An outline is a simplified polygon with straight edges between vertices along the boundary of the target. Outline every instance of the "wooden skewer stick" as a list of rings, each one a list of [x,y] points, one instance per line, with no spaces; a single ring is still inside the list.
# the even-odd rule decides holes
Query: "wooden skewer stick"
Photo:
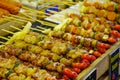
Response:
[[[35,20],[31,19],[19,16],[15,15],[10,14],[12,15],[11,16],[15,18],[19,18],[26,22],[30,21],[34,21]]]
[[[25,13],[20,13],[23,15],[31,19],[33,19],[32,15],[33,17],[33,15],[32,13],[30,17],[29,15]],[[42,18],[43,18],[47,17],[42,15],[43,16],[36,15]]]
[[[18,21],[24,22],[28,22],[28,21],[20,19],[19,19],[12,17],[6,17],[4,18],[11,19]]]
[[[15,33],[8,30],[2,29],[2,31],[12,34],[13,34]]]
[[[36,27],[43,30],[45,30],[45,28],[38,26]]]
[[[0,44],[5,44],[5,42],[1,42],[0,40]]]
[[[46,18],[47,16],[43,14],[36,14],[37,17],[42,18]],[[23,15],[26,14],[28,16],[33,16],[35,14],[31,13],[19,13]]]
[[[25,13],[19,13],[21,14],[31,19],[32,19],[32,17]]]
[[[10,27],[15,29],[21,31],[21,29],[11,25]]]
[[[55,1],[56,0],[52,1],[52,3],[55,2],[54,3],[59,4],[63,4],[67,5],[66,4],[71,6],[72,5],[76,4],[73,2],[66,2],[68,1],[64,2],[66,1],[62,2],[64,1],[59,2],[61,1]]]
[[[23,6],[22,8],[25,9],[36,12],[37,13],[41,14],[45,14],[45,12],[40,11],[33,9]]]
[[[5,40],[9,40],[10,39],[2,36],[0,36],[0,38]]]
[[[22,24],[24,23],[19,21],[13,20],[12,20],[9,18],[4,18],[4,20],[5,20],[16,23],[21,24]]]
[[[35,28],[31,28],[31,30],[33,30],[38,31],[43,33],[43,31]]]

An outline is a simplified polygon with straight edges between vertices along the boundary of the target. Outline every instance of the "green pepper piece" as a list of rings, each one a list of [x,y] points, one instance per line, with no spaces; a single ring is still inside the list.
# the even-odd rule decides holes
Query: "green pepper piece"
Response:
[[[5,75],[7,77],[14,72],[11,68]]]
[[[81,22],[82,21],[78,22],[78,27],[81,27]]]
[[[14,69],[16,67],[18,67],[20,63],[19,62],[15,62],[15,64],[13,68]]]
[[[43,41],[44,40],[44,36],[41,36],[39,39],[39,41]]]

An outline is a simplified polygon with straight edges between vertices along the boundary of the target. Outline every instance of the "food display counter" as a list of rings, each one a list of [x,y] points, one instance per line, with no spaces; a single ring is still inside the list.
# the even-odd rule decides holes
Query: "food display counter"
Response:
[[[109,80],[113,79],[114,80],[118,80],[119,72],[119,55],[120,40],[119,42],[120,34],[120,30],[119,19],[120,21],[119,12],[119,2],[108,1],[107,3],[92,2],[92,3],[84,1],[85,2],[80,2],[63,11],[55,13],[56,14],[49,17],[43,12],[23,6],[23,14],[22,12],[15,15],[11,14],[7,17],[1,18],[0,27],[0,79],[3,80],[98,80],[107,70],[109,73]],[[63,17],[54,18],[58,15],[62,15]],[[35,13],[28,14],[30,10]],[[74,8],[76,12],[71,13]],[[58,24],[50,23],[56,21]],[[51,20],[49,22],[45,20]],[[42,14],[41,16],[38,14]],[[42,17],[40,18],[37,17]]]

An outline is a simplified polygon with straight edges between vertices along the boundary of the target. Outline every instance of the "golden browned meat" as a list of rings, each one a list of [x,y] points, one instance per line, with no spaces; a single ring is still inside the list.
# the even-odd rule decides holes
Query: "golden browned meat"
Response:
[[[107,19],[112,21],[116,19],[116,15],[117,16],[115,12],[107,12]]]
[[[115,10],[115,6],[113,2],[109,2],[107,8],[106,6],[106,10],[110,11],[114,11]]]
[[[18,14],[18,13],[20,9],[20,8],[8,3],[6,3],[2,1],[0,1],[0,8],[2,8],[9,11],[11,14]]]

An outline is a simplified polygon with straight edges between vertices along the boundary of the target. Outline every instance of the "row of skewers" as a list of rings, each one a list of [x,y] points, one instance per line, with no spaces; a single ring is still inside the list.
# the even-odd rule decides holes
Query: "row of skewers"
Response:
[[[16,33],[14,33],[6,30],[2,30],[4,31],[13,34],[13,37],[9,39],[1,36],[0,38],[4,39],[9,41],[6,44],[0,48],[0,51],[2,55],[6,56],[5,54],[16,57],[21,61],[26,62],[35,66],[39,67],[39,68],[49,72],[49,74],[53,76],[54,77],[46,78],[46,80],[71,80],[69,79],[75,80],[77,76],[81,71],[85,69],[95,60],[108,50],[112,45],[118,41],[119,41],[120,33],[119,34],[120,27],[116,21],[115,20],[111,20],[107,18],[100,18],[92,13],[92,14],[88,12],[83,15],[79,16],[75,14],[70,14],[68,19],[67,19],[61,24],[57,26],[52,30],[39,27],[33,28],[31,28],[31,23],[28,23],[23,30],[13,27],[14,28],[20,31]],[[48,35],[45,35],[30,31],[30,29],[36,31],[41,32]],[[33,78],[34,73],[30,74],[32,75],[33,80],[38,78]],[[114,23],[112,26],[108,23]],[[1,79],[5,78],[6,77],[2,77]],[[103,20],[105,21],[100,21]],[[10,74],[8,77],[9,78]]]
[[[2,51],[7,53],[18,58],[23,61],[26,61],[41,68],[43,68],[49,71],[54,71],[59,73],[56,74],[60,75],[55,78],[59,79],[62,75],[66,80],[66,76],[68,78],[75,79],[80,72],[80,70],[82,70],[88,67],[95,59],[101,55],[102,54],[96,51],[94,51],[91,53],[84,49],[85,48],[80,48],[74,45],[72,45],[72,43],[59,39],[58,39],[51,37],[43,35],[41,35],[37,33],[31,32],[24,34],[27,31],[20,31],[22,32],[20,33],[25,35],[20,35],[14,34],[13,38],[10,39],[7,44],[9,44],[0,48],[1,53]],[[72,67],[70,68],[65,68],[67,67]],[[90,55],[93,54],[93,53],[94,52],[94,55]],[[17,35],[16,37],[14,36]],[[96,54],[97,53],[97,56]],[[99,56],[98,54],[99,53]]]
[[[79,44],[83,46],[81,48],[80,46],[73,44],[75,43],[75,39],[69,36],[65,38],[63,37],[65,39],[68,41],[69,41],[74,42],[70,44],[61,40],[56,40],[56,38],[47,37],[42,35],[43,36],[37,35],[39,34],[30,33],[30,35],[25,35],[27,36],[21,37],[25,34],[23,33],[21,33],[22,35],[15,39],[19,39],[14,41],[16,42],[12,42],[13,43],[15,47],[23,49],[23,50],[27,48],[27,50],[28,50],[34,53],[41,53],[41,54],[37,59],[41,58],[43,56],[43,55],[45,56],[52,52],[54,54],[50,54],[48,58],[48,55],[47,58],[42,58],[43,59],[47,60],[45,64],[48,62],[48,64],[50,64],[48,67],[44,67],[45,69],[50,70],[55,70],[57,71],[58,66],[52,66],[57,63],[54,63],[54,61],[56,61],[58,62],[60,58],[60,62],[63,69],[63,65],[67,66],[72,64],[72,67],[76,69],[75,70],[79,71],[84,69],[90,65],[90,62],[95,60],[97,56],[98,57],[101,56],[101,53],[104,53],[110,46],[110,45],[99,42],[96,40],[92,40],[88,38],[89,39],[79,36],[78,38],[78,42],[79,40],[81,44]],[[36,58],[35,55],[31,53],[26,52],[21,55],[18,57],[19,53],[17,55],[16,53],[18,52],[13,53],[8,51],[8,53],[17,57],[22,60],[25,61],[27,61],[37,66],[42,67],[43,67],[44,64],[40,64],[38,60],[36,61],[33,60]],[[64,72],[64,68],[63,70],[63,73],[67,75],[67,77],[72,78],[77,78],[74,76],[75,77],[71,77],[69,73]],[[64,35],[59,35],[54,33],[54,36],[60,38]],[[98,49],[96,49],[93,50],[87,48],[91,47],[96,47],[96,44]],[[13,50],[15,49],[10,49],[6,48],[5,52],[6,51],[9,50]],[[66,57],[61,59],[62,56],[60,55],[68,55],[63,57]],[[53,62],[49,63],[49,62],[52,58]],[[46,51],[40,52],[42,51],[41,46],[44,50]],[[45,32],[43,31],[36,29],[38,31]],[[58,31],[59,34],[61,34],[61,31]],[[37,44],[39,47],[33,45]],[[40,28],[39,26],[39,29],[43,29],[45,28]],[[70,33],[66,33],[64,34],[69,34],[70,36]],[[102,52],[100,53],[100,52],[96,51],[98,50]],[[78,59],[77,63],[76,61],[74,60]],[[48,51],[45,49],[50,50],[50,52]],[[31,60],[32,55],[34,56]],[[9,40],[8,42],[10,41],[11,44],[11,41],[12,40]],[[53,59],[56,57],[58,59]],[[89,43],[89,46],[86,44]],[[84,58],[85,60],[85,65],[84,62]],[[51,30],[50,34],[51,36],[51,32],[52,32]],[[91,43],[92,41],[92,45],[90,45]],[[11,39],[14,40],[15,38],[14,36],[14,39]],[[85,43],[86,45],[86,46],[84,45]],[[71,60],[72,57],[73,60]],[[73,63],[74,61],[75,61],[75,63]],[[39,41],[40,38],[40,43]],[[25,41],[20,41],[23,40]],[[25,43],[27,42],[28,44]],[[69,44],[70,45],[66,45],[68,44]],[[2,52],[4,49],[3,47],[3,49]],[[100,49],[102,49],[102,50],[99,50]],[[90,55],[93,54],[95,55]],[[18,30],[20,30],[19,28]],[[34,28],[33,30],[35,30]],[[10,46],[6,46],[8,47]],[[12,48],[12,46],[10,47]],[[74,48],[75,46],[75,50]],[[79,49],[80,47],[80,51]],[[81,55],[81,59],[80,57]],[[43,63],[42,61],[41,63]],[[53,37],[53,34],[52,35]],[[72,39],[74,40],[71,40]],[[71,45],[73,46],[70,46]],[[71,50],[72,49],[74,50]],[[57,55],[54,55],[55,54]],[[30,58],[30,61],[29,59]],[[70,58],[70,61],[69,59]],[[85,66],[82,66],[83,65]],[[65,69],[66,71],[66,68]]]

